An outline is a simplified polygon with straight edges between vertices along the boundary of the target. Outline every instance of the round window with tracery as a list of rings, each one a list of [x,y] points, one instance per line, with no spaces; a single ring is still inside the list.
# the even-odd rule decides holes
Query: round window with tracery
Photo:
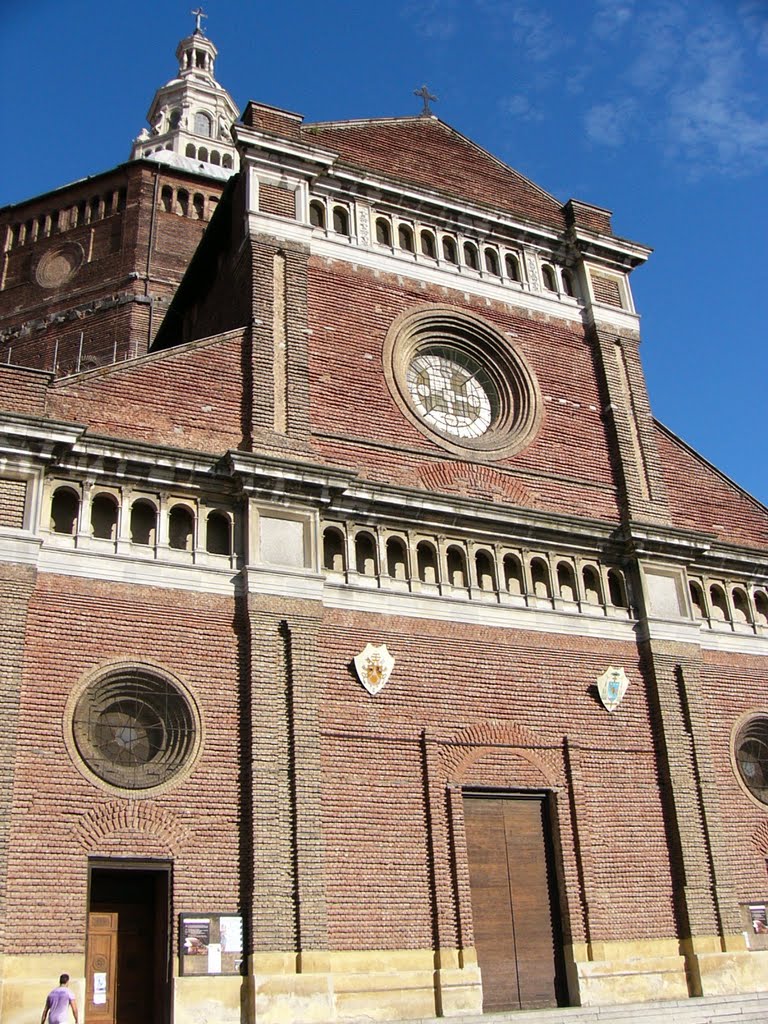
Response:
[[[733,749],[733,754],[739,778],[750,794],[762,804],[768,804],[768,717],[761,715],[750,715],[737,726]]]
[[[132,666],[107,672],[89,683],[77,699],[72,718],[72,736],[78,753],[89,770],[102,781],[124,789],[135,790],[151,789],[169,782],[192,762],[199,744],[199,720],[192,701],[185,695],[178,683],[156,669],[145,666]]]
[[[416,310],[399,317],[388,333],[384,351],[385,376],[399,408],[419,430],[444,448],[457,454],[497,459],[514,454],[532,441],[541,420],[541,406],[536,379],[520,351],[492,325],[479,317],[446,306],[434,306]]]

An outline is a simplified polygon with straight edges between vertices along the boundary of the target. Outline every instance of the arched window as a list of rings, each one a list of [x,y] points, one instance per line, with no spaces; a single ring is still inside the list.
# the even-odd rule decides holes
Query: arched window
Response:
[[[193,550],[194,528],[194,516],[191,510],[185,505],[175,505],[169,511],[169,547],[175,550],[189,551]]]
[[[209,156],[208,151],[206,147],[200,147],[197,156],[198,160],[204,162],[208,162]]]
[[[196,157],[196,148],[192,143],[188,143],[186,147],[185,154],[187,157],[194,158]]]
[[[60,487],[53,494],[51,504],[51,531],[60,534],[75,535],[77,528],[79,509],[79,495],[70,487]]]
[[[538,597],[543,598],[551,598],[551,586],[550,582],[549,569],[545,561],[537,558],[531,561],[531,574],[534,594]]]
[[[574,281],[572,273],[568,270],[563,269],[561,275],[563,286],[563,290],[565,294],[571,297],[575,297]]]
[[[26,238],[27,242],[32,242],[36,240],[36,223],[34,219],[31,219],[26,222]],[[84,201],[78,206],[78,210],[82,210],[82,217],[79,223],[83,223],[85,221],[86,211],[86,202]]]
[[[382,217],[378,217],[375,224],[376,232],[376,240],[379,245],[391,246],[392,242],[392,234],[390,221],[386,218]]]
[[[756,618],[759,625],[768,626],[768,597],[763,591],[756,591],[754,595]]]
[[[732,598],[734,621],[741,623],[751,623],[751,618],[748,599],[745,591],[741,588],[734,588],[732,591]]]
[[[571,565],[565,562],[560,562],[557,567],[558,590],[561,599],[568,601],[575,601],[577,596],[576,591],[576,584],[574,571]]]
[[[700,619],[706,618],[706,612],[704,598],[702,590],[699,584],[692,580],[689,584],[689,589],[692,607],[694,616]]]
[[[86,212],[86,202],[83,200],[78,203],[75,209],[75,226],[80,226],[85,222]],[[31,241],[31,221],[28,224],[28,236],[27,240]]]
[[[398,228],[398,243],[400,248],[406,251],[413,252],[414,250],[414,238],[412,229],[408,225],[402,224]]]
[[[458,264],[458,256],[456,242],[451,236],[443,236],[442,241],[442,246],[443,256],[447,263]]]
[[[91,199],[89,208],[90,214],[90,221],[93,222],[99,219],[100,209],[100,200],[98,196]]]
[[[475,554],[475,569],[478,586],[482,591],[491,592],[496,591],[496,578],[494,560],[489,552],[480,550]]]
[[[712,618],[722,621],[729,621],[729,615],[726,597],[723,588],[716,584],[712,584],[709,589],[711,613]]]
[[[219,152],[214,150],[215,151],[211,151],[210,158],[210,162],[215,166],[220,166],[221,157]]]
[[[615,607],[619,607],[624,608],[628,607],[628,603],[624,578],[618,570],[612,569],[608,573],[608,578],[609,596],[611,604]]]
[[[465,242],[463,249],[465,265],[474,270],[479,270],[479,260],[477,247],[472,242]]]
[[[173,210],[173,191],[171,187],[167,185],[162,187],[160,200],[163,211],[171,213]]]
[[[189,193],[183,189],[178,189],[176,196],[176,213],[183,216],[187,216],[189,209]]]
[[[377,567],[376,546],[374,537],[369,533],[360,531],[355,536],[355,556],[356,570],[360,575],[373,576],[377,575]]]
[[[112,495],[102,493],[93,497],[91,504],[91,533],[94,538],[115,541],[117,534],[118,512],[118,502]]]
[[[335,528],[326,528],[323,535],[323,562],[325,570],[342,573],[345,568],[344,543],[344,537],[341,531]]]
[[[417,569],[419,580],[425,583],[432,584],[436,584],[438,579],[437,570],[437,558],[436,551],[433,545],[426,541],[420,541],[417,547]]]
[[[350,235],[350,222],[349,213],[347,209],[341,206],[335,206],[333,210],[333,229],[336,233],[348,236]]]
[[[596,569],[590,566],[585,566],[582,571],[582,578],[586,603],[598,605],[602,602],[599,575]]]
[[[225,154],[222,159],[222,166],[226,169],[231,169],[233,165],[231,156],[229,154]]]
[[[542,267],[542,275],[544,287],[547,290],[553,292],[557,292],[556,276],[554,270],[551,266],[545,264]]]
[[[394,537],[389,537],[386,544],[387,567],[388,575],[394,579],[401,580],[407,579],[407,560],[406,547],[404,543],[400,538]]]
[[[131,506],[130,523],[130,538],[133,543],[139,545],[154,545],[155,543],[157,513],[154,505],[146,499],[139,499]]]
[[[493,248],[486,248],[484,254],[486,271],[495,276],[500,276],[500,267],[498,254]]]
[[[311,227],[325,228],[326,220],[325,206],[321,201],[313,200],[310,204],[309,210]]]
[[[232,548],[232,534],[230,517],[223,512],[213,511],[208,514],[206,522],[206,551],[211,554],[220,555],[230,555]]]
[[[447,563],[448,579],[452,586],[459,588],[465,588],[467,584],[466,559],[464,551],[456,546],[450,546],[447,551]]]
[[[518,596],[524,595],[524,580],[521,560],[512,554],[507,554],[504,558],[503,563],[505,587],[508,593]]]
[[[204,196],[199,193],[195,193],[193,197],[193,209],[195,218],[202,220],[204,217]]]
[[[171,130],[175,130],[180,127],[181,119],[181,111],[178,109],[174,109],[170,112],[169,119],[169,125]]]
[[[435,260],[437,254],[436,249],[436,243],[434,234],[430,231],[422,230],[420,234],[420,238],[421,252],[426,256]]]
[[[127,190],[125,187],[121,187],[118,191],[117,200],[117,212],[121,212],[126,209],[127,195]]]
[[[507,277],[511,280],[517,282],[521,282],[520,265],[516,256],[512,254],[507,254],[505,258],[505,268]]]
[[[209,114],[203,111],[197,111],[194,117],[194,133],[201,136],[210,137],[212,132],[212,120]]]

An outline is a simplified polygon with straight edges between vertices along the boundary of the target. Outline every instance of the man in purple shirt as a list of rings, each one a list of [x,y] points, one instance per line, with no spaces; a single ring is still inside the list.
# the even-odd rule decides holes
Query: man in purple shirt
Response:
[[[48,994],[41,1019],[41,1024],[45,1024],[46,1016],[49,1015],[49,1024],[65,1024],[68,1018],[68,1009],[71,1005],[75,1023],[78,1024],[78,1012],[74,994],[67,986],[70,979],[68,974],[61,974],[59,981],[59,986]]]

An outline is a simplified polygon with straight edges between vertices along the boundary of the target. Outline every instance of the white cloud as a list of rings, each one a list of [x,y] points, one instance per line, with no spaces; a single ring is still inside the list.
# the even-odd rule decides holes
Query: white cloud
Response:
[[[459,24],[456,8],[456,0],[407,0],[401,11],[401,16],[412,23],[414,30],[419,34],[426,38],[439,41],[445,41],[451,38],[456,34]]]
[[[514,118],[525,121],[539,121],[543,119],[543,114],[537,109],[532,106],[528,97],[523,94],[514,94],[502,99],[499,104],[500,108],[502,112]]]
[[[587,112],[584,118],[584,125],[588,138],[593,142],[614,148],[623,144],[629,132],[635,112],[635,104],[629,99],[625,99],[619,102],[606,102],[592,106]]]
[[[660,145],[668,158],[682,164],[692,176],[714,173],[744,174],[768,167],[768,106],[757,70],[768,51],[768,6],[764,0],[744,0],[736,12],[714,0],[705,0],[697,5],[681,0],[651,0],[622,21],[628,35],[619,44],[635,57],[613,82],[610,98],[593,104],[583,119],[591,142],[615,148],[622,145],[632,133]],[[606,7],[606,0],[595,0],[598,12]]]
[[[635,12],[635,0],[596,0],[596,10],[592,25],[592,34],[602,40],[613,41],[619,36],[631,20]]]

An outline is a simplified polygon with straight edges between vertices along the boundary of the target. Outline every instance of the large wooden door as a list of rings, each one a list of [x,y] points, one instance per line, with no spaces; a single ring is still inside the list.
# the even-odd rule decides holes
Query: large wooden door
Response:
[[[169,1018],[168,907],[168,870],[149,867],[112,867],[108,861],[92,866],[88,942],[88,959],[87,1020],[99,1024],[167,1024]],[[102,965],[108,953],[112,960],[107,979],[107,999],[99,990],[96,962]]]
[[[542,1008],[560,1005],[563,1000],[562,968],[562,942],[553,888],[545,800],[539,796],[477,796],[466,794],[464,805],[475,941],[483,982],[483,1011]]]
[[[114,913],[97,913],[91,912],[88,916],[88,935],[86,959],[86,1014],[89,1024],[116,1024],[116,972],[118,915]]]

